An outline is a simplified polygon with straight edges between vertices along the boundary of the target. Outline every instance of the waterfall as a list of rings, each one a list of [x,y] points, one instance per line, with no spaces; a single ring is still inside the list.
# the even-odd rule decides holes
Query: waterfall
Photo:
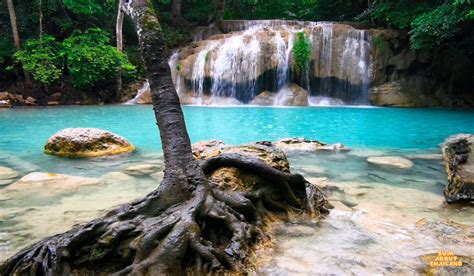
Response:
[[[259,42],[252,32],[245,32],[241,35],[234,36],[225,39],[223,43],[219,46],[215,59],[212,63],[212,76],[211,94],[213,98],[220,97],[230,97],[245,101],[254,97],[257,91],[257,82],[261,47]]]
[[[281,32],[277,32],[275,37],[276,49],[277,49],[276,54],[278,60],[277,77],[277,81],[276,90],[278,91],[280,90],[290,83],[290,62],[291,52],[293,48],[294,32],[288,32],[288,41],[286,44],[282,37]]]
[[[143,102],[139,101],[144,97],[146,97],[145,94],[150,94],[150,85],[147,79],[143,84],[142,88],[140,88],[137,92],[136,96],[132,99],[126,102],[125,104],[130,104],[128,105],[135,104],[140,104]],[[151,94],[150,97],[151,99]]]
[[[223,21],[220,27],[224,33],[211,35],[203,41],[201,33],[197,33],[194,42],[174,53],[170,61],[174,83],[183,103],[203,105],[226,103],[238,104],[252,102],[258,97],[271,97],[263,102],[278,104],[291,101],[280,101],[280,97],[291,95],[288,89],[296,89],[301,92],[301,88],[308,93],[308,105],[323,105],[342,104],[365,105],[369,104],[368,93],[373,77],[373,43],[369,32],[357,29],[349,25],[326,22],[311,22],[272,20],[238,21]],[[298,32],[304,32],[312,45],[311,60],[305,69],[301,78],[293,79],[293,46],[295,37]],[[216,33],[216,26],[211,26],[212,30]]]
[[[343,32],[339,31],[337,39],[334,36],[334,24],[322,26],[319,59],[316,60],[320,78],[317,91],[313,91],[315,96],[335,98],[342,100],[346,104],[369,105],[368,95],[369,85],[371,81],[372,73],[372,58],[370,52],[371,48],[371,44],[366,31],[353,29],[346,30]],[[339,48],[332,44],[336,39],[339,43]]]

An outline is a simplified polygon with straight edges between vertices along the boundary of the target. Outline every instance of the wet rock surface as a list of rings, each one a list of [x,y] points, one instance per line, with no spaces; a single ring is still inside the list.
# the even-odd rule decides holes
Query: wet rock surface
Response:
[[[75,158],[104,156],[111,155],[121,154],[133,151],[135,148],[124,138],[110,132],[104,130],[91,128],[67,128],[69,129],[64,129],[53,135],[47,142],[43,151],[47,154],[65,157]]]
[[[396,156],[374,156],[376,157],[371,157],[367,158],[367,162],[371,164],[382,166],[393,167],[403,169],[408,169],[413,167],[413,162],[408,159],[402,157]]]
[[[301,87],[296,84],[291,84],[290,86],[286,87],[285,87],[279,91],[274,100],[274,105],[281,106],[307,106],[308,104],[308,99],[309,93]]]
[[[7,167],[0,166],[0,186],[1,186],[9,184],[15,180],[13,179],[19,176],[19,173],[12,169]]]
[[[470,134],[459,134],[447,138],[442,147],[444,155],[445,169],[448,179],[448,183],[444,192],[447,203],[462,202],[469,202],[474,200],[474,135]]]
[[[237,154],[251,157],[259,159],[276,169],[285,172],[289,172],[289,163],[284,152],[269,142],[259,142],[236,146],[228,146],[220,141],[213,140],[211,141],[206,141],[193,144],[193,153],[195,158],[203,160],[218,156],[222,154]],[[231,187],[240,187],[249,188],[253,187],[260,179],[256,176],[232,167],[223,167],[213,172],[209,180],[218,183],[225,183]]]
[[[129,175],[136,176],[141,176],[150,175],[159,171],[163,169],[161,166],[154,164],[137,164],[139,165],[134,165],[127,168],[123,171],[125,173]]]
[[[11,192],[17,192],[26,191],[37,192],[39,191],[51,194],[57,193],[68,192],[72,192],[76,191],[78,187],[85,186],[96,185],[100,183],[99,179],[84,177],[74,176],[62,174],[48,173],[39,172],[35,172],[26,175],[16,182],[8,186],[4,191]]]
[[[286,138],[278,141],[275,144],[277,147],[286,152],[298,151],[303,152],[315,152],[319,151],[338,152],[338,151],[343,152],[347,152],[351,150],[342,144],[339,143],[335,144],[326,144],[322,142],[314,140],[310,140],[303,138]]]

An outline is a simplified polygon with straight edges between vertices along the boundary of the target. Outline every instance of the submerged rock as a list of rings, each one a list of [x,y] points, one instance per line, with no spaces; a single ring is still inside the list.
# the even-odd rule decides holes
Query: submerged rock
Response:
[[[274,143],[277,147],[286,152],[299,151],[304,151],[308,152],[317,151],[350,151],[350,149],[342,144],[339,143],[335,144],[326,144],[319,141],[314,140],[310,140],[303,138],[286,138]]]
[[[85,157],[92,157],[112,155],[125,153],[133,151],[135,147],[129,143],[126,139],[110,132],[99,129],[91,128],[68,128],[60,131],[50,138],[45,146],[44,151],[47,154],[64,157],[78,158]]]
[[[473,151],[474,143],[474,135],[468,134],[459,134],[447,138],[442,147],[445,163],[445,169],[448,179],[448,184],[444,192],[447,203],[452,203],[461,201],[465,202],[474,201],[474,155]]]
[[[110,172],[108,173],[103,175],[100,179],[101,182],[107,185],[122,184],[126,183],[128,185],[135,184],[137,183],[137,179],[127,174],[120,172]]]
[[[408,169],[413,167],[413,162],[405,158],[396,156],[377,156],[375,157],[369,157],[367,160],[369,163],[377,165],[386,166],[396,167],[402,169]]]
[[[5,180],[9,180],[15,178],[19,176],[18,172],[10,168],[6,167],[0,166],[0,181]]]
[[[161,168],[160,166],[153,164],[140,164],[136,165],[126,168],[123,172],[129,175],[136,176],[141,176],[150,175],[160,170]]]
[[[50,194],[51,193],[67,191],[75,191],[79,187],[83,186],[96,185],[100,183],[99,179],[67,175],[63,174],[47,173],[37,172],[26,175],[16,182],[8,186],[5,190],[8,191],[27,191],[40,189]]]

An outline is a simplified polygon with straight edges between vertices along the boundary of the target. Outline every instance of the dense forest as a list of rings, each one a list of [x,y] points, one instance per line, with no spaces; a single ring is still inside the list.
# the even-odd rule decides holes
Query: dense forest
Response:
[[[132,23],[118,9],[120,1],[104,0],[7,0],[0,3],[0,91],[9,91],[41,99],[59,92],[74,100],[78,95],[93,102],[113,102],[119,100],[124,86],[145,77],[139,56],[137,39]],[[474,0],[383,0],[379,1],[351,0],[299,0],[295,1],[277,0],[230,0],[226,1],[206,0],[150,0],[158,13],[167,46],[171,49],[188,42],[191,38],[189,34],[194,27],[224,20],[243,19],[290,19],[295,20],[356,22],[360,26],[371,28],[389,28],[406,30],[410,37],[411,48],[431,54],[441,50],[458,51],[474,59]]]

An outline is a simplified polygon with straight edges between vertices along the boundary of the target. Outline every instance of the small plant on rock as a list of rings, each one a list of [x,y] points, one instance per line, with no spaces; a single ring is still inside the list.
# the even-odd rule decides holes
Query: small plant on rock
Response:
[[[293,55],[295,62],[295,70],[298,74],[304,71],[304,70],[307,66],[311,60],[311,54],[312,46],[310,41],[306,36],[304,32],[301,32],[297,34],[297,36],[293,50]]]

